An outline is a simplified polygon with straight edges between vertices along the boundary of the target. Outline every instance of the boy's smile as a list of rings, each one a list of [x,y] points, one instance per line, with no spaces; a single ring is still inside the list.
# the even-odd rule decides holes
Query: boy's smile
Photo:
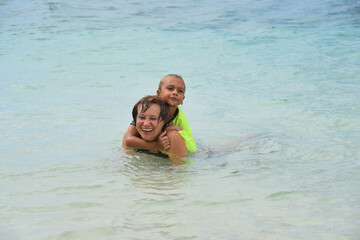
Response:
[[[173,76],[169,76],[164,79],[162,86],[160,90],[157,90],[157,95],[166,102],[172,107],[177,107],[177,106],[182,104],[185,97],[185,85],[182,79]]]

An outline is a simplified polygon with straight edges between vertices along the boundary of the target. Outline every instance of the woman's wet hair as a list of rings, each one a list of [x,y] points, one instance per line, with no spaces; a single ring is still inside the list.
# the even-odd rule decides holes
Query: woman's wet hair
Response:
[[[158,122],[165,121],[166,124],[169,119],[169,108],[168,104],[157,96],[155,95],[148,95],[139,100],[134,106],[132,112],[133,119],[136,124],[136,120],[138,113],[139,107],[141,107],[141,113],[142,113],[146,112],[149,108],[150,107],[155,104],[159,106],[160,108],[160,113],[159,117]]]

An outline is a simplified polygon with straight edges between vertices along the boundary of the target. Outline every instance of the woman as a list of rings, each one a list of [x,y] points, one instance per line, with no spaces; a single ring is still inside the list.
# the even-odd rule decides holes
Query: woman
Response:
[[[161,150],[157,149],[151,150],[146,150],[152,153],[159,154],[164,154],[168,156],[174,163],[179,164],[181,159],[186,156],[187,150],[186,145],[182,137],[177,131],[170,128],[166,129],[165,123],[169,120],[168,108],[167,104],[162,100],[156,96],[149,95],[144,97],[136,103],[132,111],[133,119],[135,123],[138,136],[144,140],[149,142],[153,142],[158,141],[159,137],[163,138],[165,142],[168,141],[170,146],[167,150]],[[127,143],[127,139],[129,134],[129,130],[124,134],[122,146],[128,148],[130,147]]]

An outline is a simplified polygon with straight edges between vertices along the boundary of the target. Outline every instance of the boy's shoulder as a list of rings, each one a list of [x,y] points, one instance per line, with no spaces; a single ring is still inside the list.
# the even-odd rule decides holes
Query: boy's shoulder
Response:
[[[184,112],[179,108],[178,107],[179,113],[178,114],[179,118],[183,118],[186,119],[187,122],[187,118]]]
[[[173,120],[173,124],[179,126],[183,127],[184,128],[183,126],[185,125],[189,125],[187,118],[184,112],[179,108],[177,110],[177,114]]]
[[[196,145],[194,139],[192,135],[192,131],[188,121],[186,117],[184,112],[179,108],[178,109],[177,121],[174,121],[174,124],[184,129],[181,131],[179,131],[180,136],[181,135],[185,142],[188,150],[190,152],[194,152],[197,150]]]

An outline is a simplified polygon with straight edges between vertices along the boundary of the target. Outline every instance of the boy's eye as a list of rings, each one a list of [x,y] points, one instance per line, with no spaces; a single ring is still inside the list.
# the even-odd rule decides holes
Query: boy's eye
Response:
[[[183,93],[183,90],[178,90],[179,93]]]
[[[166,88],[169,90],[173,90],[173,88],[171,87]]]

